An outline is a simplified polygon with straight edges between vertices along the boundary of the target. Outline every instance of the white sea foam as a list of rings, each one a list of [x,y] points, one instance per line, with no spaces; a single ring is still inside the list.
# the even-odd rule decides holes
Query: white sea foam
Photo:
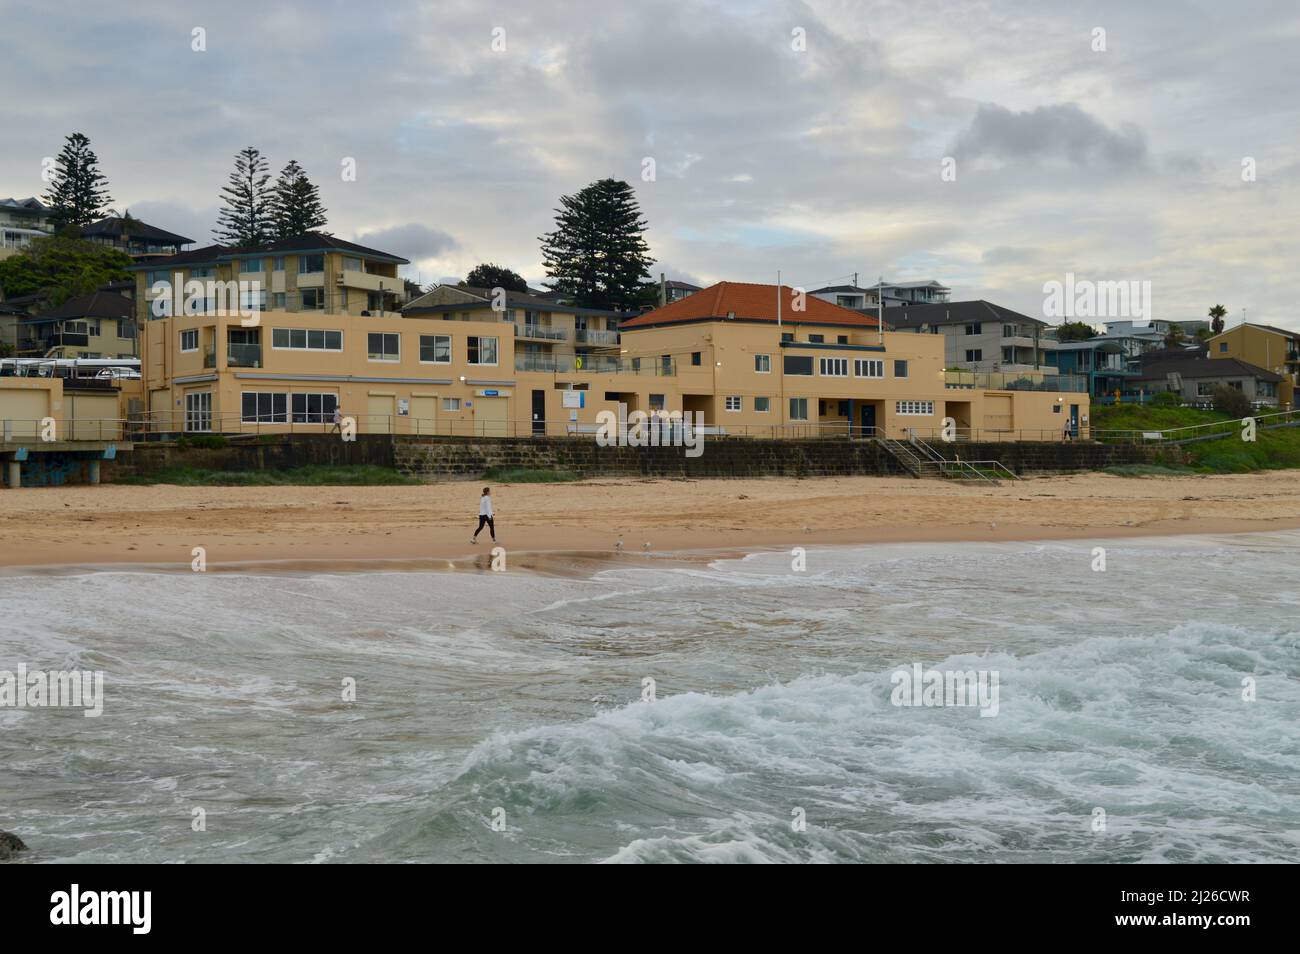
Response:
[[[1235,861],[1292,859],[1300,826],[1300,639],[1294,622],[1298,534],[1110,541],[1107,573],[1090,572],[1091,542],[809,549],[807,573],[791,573],[788,552],[765,552],[704,567],[616,568],[584,581],[509,573],[389,573],[298,576],[105,572],[73,577],[0,577],[0,665],[105,670],[105,716],[73,720],[58,712],[0,712],[10,758],[0,779],[0,820],[45,859],[92,861],[240,860],[937,861]],[[913,664],[1000,672],[1000,712],[994,719],[960,708],[895,707],[889,674]],[[217,812],[222,820],[200,839],[188,828],[193,806]],[[656,681],[657,702],[639,702],[644,678]],[[355,680],[356,702],[341,698],[343,678]],[[1092,831],[1094,809],[1105,810],[1106,832]],[[1255,702],[1242,700],[1243,678],[1254,679]],[[504,810],[506,832],[489,825],[495,808]]]

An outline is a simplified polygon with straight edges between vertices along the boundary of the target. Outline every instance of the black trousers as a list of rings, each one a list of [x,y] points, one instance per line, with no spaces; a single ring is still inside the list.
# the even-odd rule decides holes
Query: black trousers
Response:
[[[495,541],[495,531],[493,518],[485,515],[480,515],[478,526],[474,534],[475,538],[480,533],[485,525],[490,529],[491,537]]]

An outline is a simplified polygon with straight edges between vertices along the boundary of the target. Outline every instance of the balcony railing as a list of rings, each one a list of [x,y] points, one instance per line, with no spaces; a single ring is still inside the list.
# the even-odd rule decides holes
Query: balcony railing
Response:
[[[517,337],[553,341],[563,341],[567,339],[567,331],[563,328],[555,328],[527,322],[516,322],[515,325]]]
[[[945,372],[945,387],[951,389],[985,389],[1035,391],[1088,392],[1087,376],[1074,374],[1036,375],[1014,372],[978,372],[950,370]]]
[[[262,346],[258,343],[251,344],[245,343],[228,343],[226,354],[226,367],[239,367],[258,368],[262,367]],[[215,346],[208,346],[204,352],[203,368],[216,368]]]
[[[578,329],[575,332],[575,339],[577,343],[605,346],[617,346],[620,342],[619,332],[613,331]]]
[[[668,376],[675,376],[675,362],[671,359],[665,362],[662,358],[641,359],[637,362],[608,355],[579,355],[517,354],[515,360],[515,370],[549,373],[611,373]]]
[[[262,367],[262,348],[260,343],[238,343],[230,342],[227,347],[227,366],[232,367],[241,367],[258,368]]]

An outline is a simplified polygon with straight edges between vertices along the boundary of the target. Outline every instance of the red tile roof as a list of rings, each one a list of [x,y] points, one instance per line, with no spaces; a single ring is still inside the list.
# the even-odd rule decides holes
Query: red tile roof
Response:
[[[778,289],[776,285],[729,282],[719,282],[680,300],[621,322],[618,329],[623,330],[677,323],[728,319],[730,312],[738,320],[773,322],[777,321]],[[805,294],[802,311],[795,311],[795,289],[784,285],[780,288],[782,320],[789,323],[835,325],[876,329],[877,319]]]

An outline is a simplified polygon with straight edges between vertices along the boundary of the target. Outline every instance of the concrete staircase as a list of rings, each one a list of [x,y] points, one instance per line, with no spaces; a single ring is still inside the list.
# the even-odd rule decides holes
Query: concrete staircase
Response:
[[[946,458],[930,444],[912,435],[907,442],[885,438],[879,439],[884,448],[898,460],[909,473],[918,478],[933,477],[962,480],[974,480],[996,485],[1003,479],[1019,480],[1018,476],[1010,469],[997,460],[962,460],[957,454],[951,459]]]

